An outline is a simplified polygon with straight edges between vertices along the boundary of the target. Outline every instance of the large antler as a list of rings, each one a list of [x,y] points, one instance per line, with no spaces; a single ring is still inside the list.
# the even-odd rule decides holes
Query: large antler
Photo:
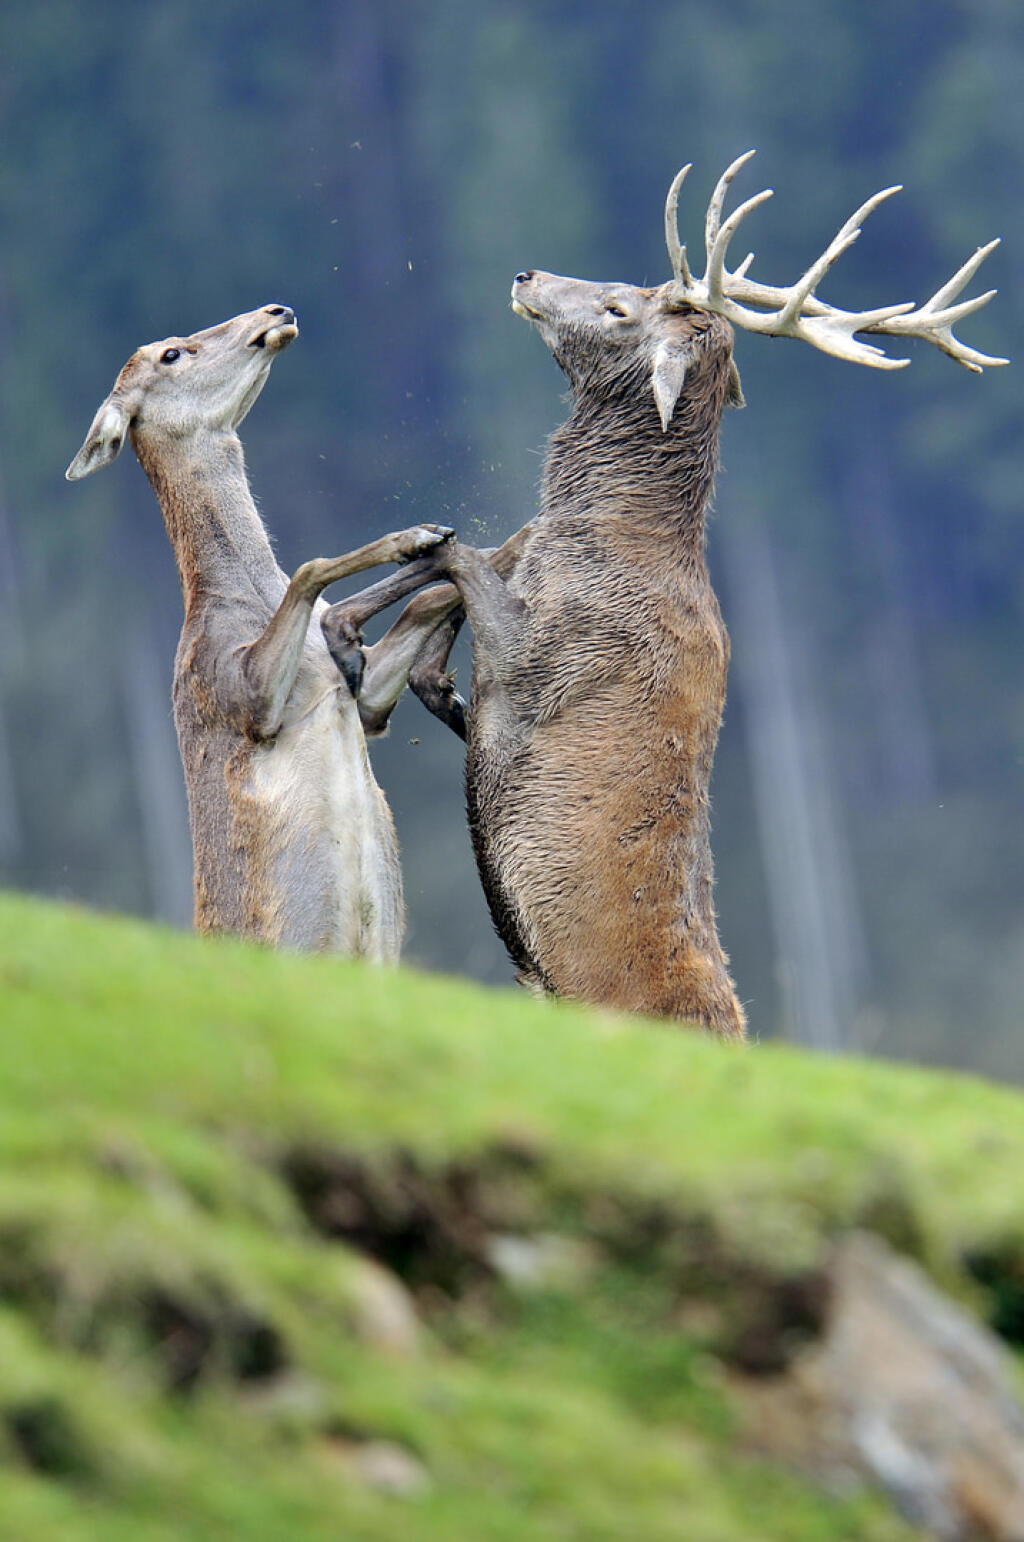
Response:
[[[733,273],[724,265],[728,246],[744,218],[774,194],[768,188],[744,202],[722,223],[725,195],[735,176],[755,152],[751,150],[734,161],[719,180],[708,207],[705,232],[706,266],[703,279],[693,278],[678,233],[678,197],[691,165],[684,166],[671,184],[665,210],[666,241],[673,269],[672,300],[717,312],[745,331],[799,338],[828,354],[881,369],[903,368],[911,360],[891,358],[883,350],[855,338],[857,332],[919,338],[932,343],[973,372],[1010,362],[969,348],[953,335],[953,325],[986,304],[997,291],[993,289],[975,298],[951,304],[999,241],[994,240],[981,248],[926,303],[916,309],[911,301],[860,313],[841,310],[819,299],[815,292],[822,278],[859,236],[863,222],[876,207],[902,188],[894,186],[874,194],[848,219],[828,247],[797,283],[787,289],[763,285],[745,277],[754,257],[751,252]]]

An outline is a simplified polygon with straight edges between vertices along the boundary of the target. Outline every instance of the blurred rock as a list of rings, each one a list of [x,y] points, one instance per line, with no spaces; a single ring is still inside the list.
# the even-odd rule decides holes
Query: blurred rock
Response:
[[[247,1385],[239,1393],[246,1409],[303,1426],[323,1421],[329,1416],[330,1406],[328,1394],[322,1384],[309,1375],[292,1371],[266,1382]]]
[[[581,1239],[550,1233],[523,1236],[509,1233],[495,1233],[489,1237],[486,1247],[486,1260],[498,1276],[511,1286],[524,1289],[567,1288],[579,1285],[594,1269],[597,1259],[594,1247]]]
[[[355,1471],[370,1487],[401,1497],[413,1498],[425,1492],[430,1486],[430,1477],[422,1463],[404,1447],[393,1442],[376,1440],[352,1446],[348,1454],[348,1461]]]
[[[352,1257],[349,1279],[354,1332],[360,1340],[384,1352],[398,1356],[414,1355],[420,1348],[421,1329],[411,1295],[395,1275],[370,1259]]]
[[[884,1489],[907,1519],[941,1542],[1024,1542],[1024,1410],[1014,1390],[1015,1362],[1000,1341],[939,1291],[916,1265],[895,1253],[876,1236],[852,1234],[839,1244],[830,1262],[831,1299],[823,1337],[799,1355],[783,1377],[733,1380],[746,1410],[748,1436],[761,1453],[788,1460],[831,1488],[843,1490],[866,1478]]]

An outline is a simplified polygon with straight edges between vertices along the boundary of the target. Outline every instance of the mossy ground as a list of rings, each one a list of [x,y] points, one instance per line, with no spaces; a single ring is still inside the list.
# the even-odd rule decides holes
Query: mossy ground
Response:
[[[143,925],[8,897],[0,898],[0,1532],[2,1542],[335,1542],[532,1539],[836,1542],[913,1536],[878,1495],[831,1495],[752,1456],[738,1437],[728,1369],[769,1372],[815,1324],[814,1275],[831,1238],[854,1225],[880,1230],[982,1313],[1005,1313],[1006,1283],[1024,1253],[1024,1100],[978,1080],[765,1047],[733,1051],[685,1033],[406,972],[391,973],[174,935]],[[369,1252],[406,1282],[423,1325],[416,1347],[390,1345],[365,1326],[359,1255]],[[401,1494],[368,1483],[357,1458],[374,1441],[407,1452],[415,1478]],[[965,1260],[1010,1259],[993,1280]]]

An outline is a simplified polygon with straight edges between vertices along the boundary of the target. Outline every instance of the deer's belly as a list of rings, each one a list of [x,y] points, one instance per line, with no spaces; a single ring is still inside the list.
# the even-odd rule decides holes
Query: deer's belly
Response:
[[[394,831],[388,808],[372,774],[361,729],[354,715],[339,710],[338,693],[333,691],[308,714],[281,730],[274,742],[253,751],[235,818],[246,854],[248,900],[260,935],[285,947],[335,951],[381,959],[398,958],[402,926],[401,880]]]

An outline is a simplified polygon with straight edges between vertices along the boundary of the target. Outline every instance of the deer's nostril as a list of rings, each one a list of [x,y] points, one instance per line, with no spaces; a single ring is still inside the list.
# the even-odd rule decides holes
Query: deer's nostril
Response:
[[[293,323],[295,319],[295,313],[291,308],[280,306],[272,306],[266,308],[267,314],[277,317],[284,317],[287,323]]]
[[[514,281],[516,284],[526,282],[533,278],[534,274],[534,270],[529,270],[517,274]]]

